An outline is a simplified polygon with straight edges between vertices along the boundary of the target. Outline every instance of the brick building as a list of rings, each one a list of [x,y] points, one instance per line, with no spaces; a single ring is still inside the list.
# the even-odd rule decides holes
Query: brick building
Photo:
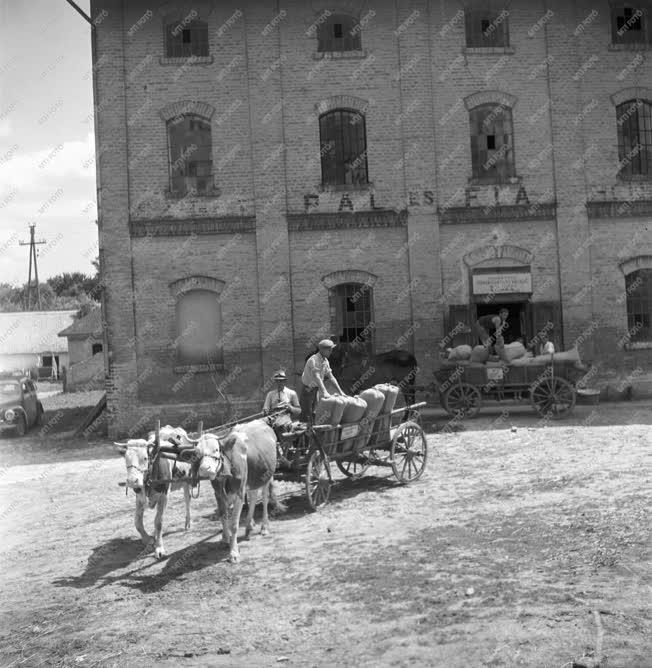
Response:
[[[464,326],[504,304],[511,308],[512,336],[531,337],[547,324],[559,349],[579,345],[584,358],[596,361],[598,377],[625,384],[643,379],[652,356],[651,306],[652,302],[652,73],[646,59],[652,40],[652,18],[644,8],[605,1],[415,2],[243,2],[153,3],[92,0],[95,110],[101,264],[106,285],[103,304],[109,351],[108,403],[116,436],[153,420],[218,415],[222,391],[249,407],[260,407],[264,384],[279,365],[299,371],[309,346],[324,335],[363,339],[378,352],[397,347],[412,349],[419,362],[419,382],[429,383],[441,347],[471,339]]]

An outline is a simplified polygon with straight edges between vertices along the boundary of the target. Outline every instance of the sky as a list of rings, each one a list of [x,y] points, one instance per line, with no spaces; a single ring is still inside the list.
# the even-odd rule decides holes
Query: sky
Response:
[[[88,118],[93,109],[92,91],[90,25],[64,0],[0,0],[0,283],[23,284],[28,280],[29,246],[19,246],[19,241],[29,241],[29,224],[36,223],[36,238],[47,242],[37,247],[39,280],[64,272],[79,271],[92,274],[91,261],[97,256],[96,195],[93,124]],[[80,0],[77,4],[88,14],[90,0]]]

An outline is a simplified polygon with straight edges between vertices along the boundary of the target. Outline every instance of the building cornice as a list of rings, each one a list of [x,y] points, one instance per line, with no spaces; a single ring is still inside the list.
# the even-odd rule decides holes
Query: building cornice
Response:
[[[546,203],[543,204],[503,205],[497,206],[475,207],[465,206],[440,209],[438,213],[441,224],[456,224],[487,223],[532,221],[543,220],[554,220],[556,213],[556,203]]]
[[[163,236],[180,236],[226,234],[241,233],[255,233],[256,225],[256,220],[254,216],[226,216],[221,217],[190,219],[183,219],[131,220],[129,224],[131,238]]]
[[[589,219],[614,218],[628,218],[646,216],[652,215],[652,200],[607,200],[603,201],[594,201],[586,203],[587,212]]]
[[[390,210],[376,210],[372,211],[321,213],[287,214],[288,226],[289,231],[305,231],[329,229],[366,228],[373,227],[401,227],[407,224],[407,210],[400,211]]]

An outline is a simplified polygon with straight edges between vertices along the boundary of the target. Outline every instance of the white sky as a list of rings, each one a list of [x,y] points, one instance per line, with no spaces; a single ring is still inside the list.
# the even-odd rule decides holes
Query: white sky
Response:
[[[86,119],[93,109],[91,67],[90,26],[65,0],[0,0],[0,281],[23,285],[28,279],[28,247],[19,246],[18,241],[29,241],[28,223],[36,223],[36,237],[49,243],[37,247],[39,254],[38,268],[40,281],[64,271],[93,272],[91,262],[97,255],[96,205],[93,124]],[[90,0],[80,0],[77,4],[88,14]]]

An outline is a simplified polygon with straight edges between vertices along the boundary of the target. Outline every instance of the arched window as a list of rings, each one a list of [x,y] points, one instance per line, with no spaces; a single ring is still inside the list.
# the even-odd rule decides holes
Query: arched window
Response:
[[[632,342],[645,341],[652,341],[652,269],[644,268],[633,271],[625,276],[626,286],[626,298],[629,338]]]
[[[374,333],[375,327],[373,311],[373,289],[371,285],[363,283],[345,283],[332,287],[331,296],[334,314],[333,328],[341,343],[354,343],[366,348],[372,353],[374,345]]]
[[[361,33],[355,18],[349,15],[337,14],[332,14],[322,23],[318,27],[317,33],[318,41],[318,52],[337,52],[356,51],[361,50]]]
[[[619,157],[619,175],[623,178],[630,178],[636,176],[649,176],[652,172],[652,106],[648,100],[634,99],[622,103],[616,107]]]
[[[320,149],[322,172],[322,184],[327,185],[362,185],[368,183],[365,118],[363,114],[353,110],[337,109],[321,115],[319,119],[320,129]]]
[[[470,110],[472,170],[473,178],[483,182],[503,182],[515,175],[513,143],[512,112],[509,107],[499,104],[482,104]]]
[[[170,189],[174,194],[183,195],[190,193],[209,193],[213,188],[211,125],[207,120],[195,115],[183,115],[168,121],[167,126],[169,146],[170,172]]]
[[[206,22],[195,20],[187,21],[185,18],[179,21],[167,23],[165,33],[165,44],[166,54],[167,58],[183,57],[187,58],[191,56],[201,57],[205,57],[209,56],[208,26]]]
[[[178,365],[195,365],[206,364],[219,365],[223,364],[222,331],[222,317],[218,294],[212,290],[200,289],[194,289],[181,293],[178,297],[176,305],[177,338],[176,343]]]

